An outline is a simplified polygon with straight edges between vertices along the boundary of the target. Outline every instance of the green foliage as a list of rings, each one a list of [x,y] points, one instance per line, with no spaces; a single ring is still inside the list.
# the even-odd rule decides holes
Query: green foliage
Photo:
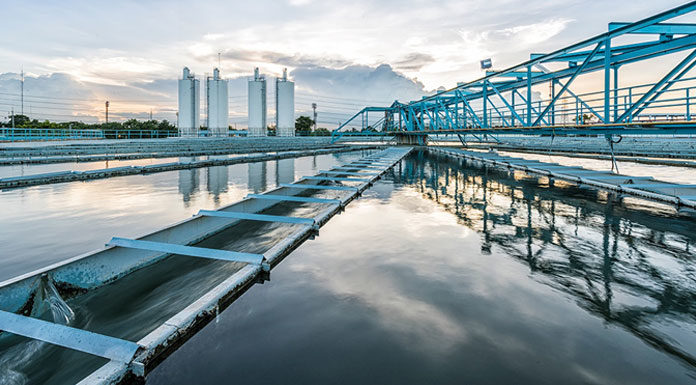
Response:
[[[320,127],[311,134],[313,136],[329,136],[331,135],[331,131],[328,130],[328,129]]]
[[[592,115],[587,114],[583,114],[582,116],[578,118],[574,118],[573,120],[580,124],[587,124],[591,122],[594,116]]]
[[[95,123],[91,124],[76,121],[70,122],[52,122],[48,120],[40,121],[36,119],[30,119],[27,115],[14,114],[14,126],[17,128],[38,128],[64,130],[75,130],[94,129],[106,131],[113,131],[117,130],[130,131],[177,131],[176,127],[166,120],[159,121],[153,120],[141,121],[134,119],[130,119],[124,122]],[[0,122],[0,127],[12,127],[12,116],[6,122]]]
[[[296,135],[301,136],[306,136],[311,135],[311,129],[314,122],[310,117],[306,116],[301,116],[296,119],[295,127]]]
[[[270,125],[268,126],[267,127],[267,136],[277,136],[277,132],[276,127],[275,125]]]

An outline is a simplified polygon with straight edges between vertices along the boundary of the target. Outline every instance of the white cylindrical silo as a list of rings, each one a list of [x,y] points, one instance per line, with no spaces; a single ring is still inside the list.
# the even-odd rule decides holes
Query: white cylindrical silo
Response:
[[[178,114],[177,123],[180,136],[197,136],[200,123],[200,116],[199,112],[200,106],[200,83],[190,71],[187,67],[184,67],[182,79],[178,80]]]
[[[248,136],[266,136],[267,128],[266,103],[266,81],[264,77],[259,74],[259,69],[255,68],[253,80],[249,80],[248,87]]]
[[[295,136],[295,123],[294,88],[294,82],[287,80],[287,69],[284,69],[282,78],[276,78],[276,118],[277,136]]]
[[[207,101],[207,121],[208,131],[211,136],[227,136],[229,128],[228,118],[229,112],[228,105],[228,84],[226,80],[220,78],[219,69],[215,68],[213,76],[206,79]]]

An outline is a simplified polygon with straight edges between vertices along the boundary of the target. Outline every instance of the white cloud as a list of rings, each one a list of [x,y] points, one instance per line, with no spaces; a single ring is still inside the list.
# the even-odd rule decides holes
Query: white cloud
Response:
[[[160,80],[175,80],[183,67],[188,66],[198,74],[209,72],[218,64],[217,53],[222,52],[222,71],[228,77],[248,76],[256,65],[269,74],[279,74],[284,66],[296,71],[317,68],[314,74],[330,75],[325,70],[345,71],[344,79],[356,78],[355,68],[362,67],[374,69],[385,63],[404,76],[406,80],[430,90],[477,78],[481,75],[477,61],[492,56],[496,66],[508,66],[527,59],[530,51],[546,51],[566,45],[604,30],[608,20],[605,3],[576,0],[488,0],[443,0],[436,5],[424,0],[345,1],[327,0],[320,2],[305,0],[237,2],[227,3],[198,2],[195,6],[180,0],[146,2],[130,0],[109,4],[86,4],[73,0],[66,0],[59,5],[9,5],[5,12],[16,16],[4,20],[4,27],[14,33],[0,36],[0,72],[18,72],[20,67],[37,74],[64,73],[92,88],[103,85],[127,89],[134,83],[142,85]],[[675,0],[659,3],[621,0],[611,5],[615,19],[630,20],[681,4]],[[336,90],[322,85],[322,92],[357,99],[378,92],[375,84],[358,83]],[[405,82],[394,79],[380,83],[380,92],[402,100]],[[583,23],[570,23],[576,16]]]
[[[562,18],[560,19],[552,19],[537,23],[511,27],[498,31],[493,31],[492,35],[498,35],[502,39],[511,39],[520,44],[525,48],[548,40],[557,35],[566,28],[566,26],[575,20]]]

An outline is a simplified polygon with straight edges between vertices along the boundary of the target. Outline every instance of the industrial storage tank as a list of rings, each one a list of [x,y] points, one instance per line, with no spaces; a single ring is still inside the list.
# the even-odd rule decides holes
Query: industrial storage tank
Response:
[[[284,69],[282,78],[276,78],[276,120],[277,136],[295,136],[295,123],[294,88],[294,82],[288,80],[287,75],[287,69]]]
[[[213,77],[206,77],[206,84],[207,106],[207,123],[208,131],[211,136],[227,136],[229,129],[228,117],[229,113],[228,92],[228,84],[227,80],[221,79],[219,69],[215,68],[213,73]]]
[[[266,102],[266,81],[264,77],[259,74],[259,69],[255,67],[253,80],[249,80],[248,87],[248,136],[266,136],[267,129]]]
[[[188,67],[184,67],[182,79],[178,80],[178,107],[177,124],[180,136],[197,136],[200,123],[200,83],[190,71]]]

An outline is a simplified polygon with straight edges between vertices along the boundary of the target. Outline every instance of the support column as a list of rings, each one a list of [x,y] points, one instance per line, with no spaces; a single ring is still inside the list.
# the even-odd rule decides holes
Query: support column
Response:
[[[610,95],[611,83],[610,85],[611,71],[610,63],[611,55],[611,39],[607,37],[604,44],[605,51],[604,66],[604,123],[610,123]]]
[[[526,125],[531,127],[532,121],[532,78],[531,80],[532,74],[532,69],[530,64],[527,68],[527,108]]]
[[[616,121],[619,115],[618,114],[619,103],[618,100],[619,96],[618,95],[618,91],[619,87],[618,83],[619,75],[618,77],[619,66],[615,66],[613,67],[614,77],[613,81],[614,87],[613,93],[614,97],[614,104],[613,108],[614,112],[614,121]]]
[[[488,100],[487,91],[488,85],[487,81],[484,81],[483,84],[483,119],[482,119],[484,127],[482,128],[487,128],[489,127],[488,116]]]

